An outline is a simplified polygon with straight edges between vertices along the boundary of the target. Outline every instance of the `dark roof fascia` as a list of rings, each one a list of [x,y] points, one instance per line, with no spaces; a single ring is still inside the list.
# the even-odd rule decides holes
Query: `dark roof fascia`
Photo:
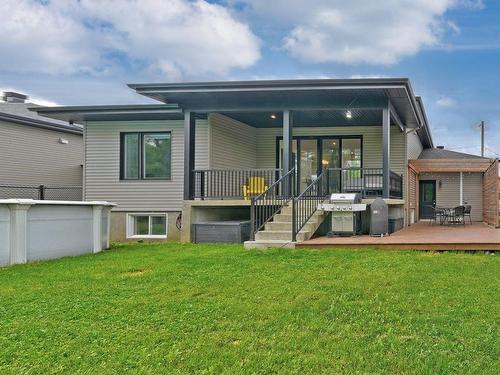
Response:
[[[260,90],[265,91],[292,90],[337,89],[381,89],[404,88],[406,92],[416,119],[419,126],[424,126],[424,120],[420,110],[409,79],[405,78],[366,78],[361,79],[307,79],[285,80],[267,80],[233,81],[195,82],[165,83],[131,83],[126,85],[141,95],[153,94],[163,92],[207,92],[230,91],[239,92]]]
[[[26,117],[18,116],[2,112],[0,112],[0,120],[1,120],[18,124],[41,128],[49,130],[62,132],[80,135],[83,135],[83,129],[80,129],[74,126],[69,125],[55,124],[48,121],[44,121]]]
[[[261,80],[239,81],[188,82],[172,83],[137,83],[126,84],[132,89],[141,91],[148,90],[175,91],[227,91],[231,89],[235,91],[243,91],[259,89],[266,89],[275,90],[279,89],[318,88],[332,87],[343,88],[387,88],[407,85],[411,93],[411,87],[407,78],[372,78],[370,79],[307,79],[285,80]]]
[[[148,114],[181,114],[184,112],[175,104],[155,104],[147,105],[144,104],[140,105],[109,105],[87,106],[44,107],[34,107],[29,109],[36,112],[40,115],[55,118],[65,117],[70,118],[76,122],[85,122],[89,116],[93,116],[97,118],[101,116],[121,116],[141,114],[147,115]],[[99,121],[95,119],[91,121]]]
[[[423,101],[421,97],[417,96],[418,97],[415,97],[417,103],[423,119],[423,124],[422,128],[425,134],[424,136],[424,140],[423,144],[427,146],[426,148],[433,148],[434,146],[433,140],[431,134],[427,117],[424,105],[423,106]]]

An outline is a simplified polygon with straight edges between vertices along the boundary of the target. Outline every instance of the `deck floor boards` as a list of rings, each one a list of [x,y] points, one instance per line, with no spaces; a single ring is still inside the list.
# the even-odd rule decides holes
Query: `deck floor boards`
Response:
[[[396,249],[435,250],[461,250],[465,251],[472,250],[484,251],[489,250],[500,250],[500,229],[493,228],[483,223],[474,223],[471,225],[439,225],[428,222],[420,222],[392,234],[393,235],[382,237],[373,237],[365,235],[350,237],[319,237],[297,244],[297,247],[322,248],[364,248],[369,247],[373,248]]]

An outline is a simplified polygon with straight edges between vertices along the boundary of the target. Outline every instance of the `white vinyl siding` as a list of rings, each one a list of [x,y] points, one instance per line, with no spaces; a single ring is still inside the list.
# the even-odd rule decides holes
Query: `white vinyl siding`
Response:
[[[49,185],[80,186],[82,182],[82,167],[84,156],[83,138],[81,135],[55,131],[36,127],[0,121],[0,184],[15,185]],[[59,142],[60,138],[67,140],[67,145]]]
[[[87,122],[86,127],[85,185],[85,200],[104,200],[117,203],[116,211],[180,211],[182,207],[183,195],[183,174],[184,124],[182,120],[165,120],[161,121],[129,121]],[[120,181],[120,132],[147,132],[170,131],[172,135],[171,142],[171,179],[167,181]],[[207,120],[196,120],[195,152],[195,168],[208,168],[208,149],[207,145],[208,129]]]
[[[257,162],[257,132],[255,128],[220,114],[210,114],[209,121],[210,167],[214,169],[237,169],[256,168]]]

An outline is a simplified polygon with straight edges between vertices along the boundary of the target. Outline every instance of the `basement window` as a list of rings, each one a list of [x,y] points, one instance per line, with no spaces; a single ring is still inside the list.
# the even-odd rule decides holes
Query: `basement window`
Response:
[[[163,239],[167,238],[167,213],[134,213],[132,214],[127,214],[127,238],[142,238]]]

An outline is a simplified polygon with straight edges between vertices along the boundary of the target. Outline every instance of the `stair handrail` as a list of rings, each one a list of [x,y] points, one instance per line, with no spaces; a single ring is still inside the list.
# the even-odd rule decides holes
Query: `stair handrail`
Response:
[[[304,189],[304,191],[292,199],[292,241],[296,242],[297,235],[317,210],[319,205],[329,196],[330,189],[329,178],[329,170],[325,169],[321,174]]]
[[[259,230],[263,228],[265,224],[271,220],[273,216],[281,210],[295,195],[295,168],[292,168],[272,184],[263,192],[251,198],[250,217],[251,224],[250,239],[255,241],[255,235]]]

